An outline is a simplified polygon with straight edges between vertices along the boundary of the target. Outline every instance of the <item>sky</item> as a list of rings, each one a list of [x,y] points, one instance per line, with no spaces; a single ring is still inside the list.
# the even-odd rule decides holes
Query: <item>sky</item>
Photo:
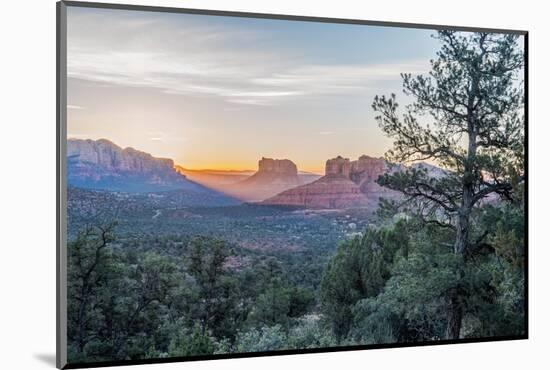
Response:
[[[67,61],[68,81],[68,137],[73,138],[108,139],[122,147],[132,147],[159,157],[172,158],[178,164],[190,169],[255,169],[260,157],[287,158],[295,162],[300,170],[323,173],[325,161],[339,155],[353,160],[361,155],[382,156],[391,146],[391,139],[385,137],[375,121],[371,105],[375,95],[396,93],[401,104],[406,103],[400,73],[424,74],[429,71],[429,63],[438,49],[438,43],[430,36],[434,31],[403,28],[214,16],[68,7],[68,52]]]

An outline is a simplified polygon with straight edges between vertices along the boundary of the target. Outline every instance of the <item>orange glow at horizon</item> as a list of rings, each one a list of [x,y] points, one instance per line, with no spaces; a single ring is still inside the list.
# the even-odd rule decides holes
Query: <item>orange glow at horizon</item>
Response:
[[[258,166],[257,161],[253,166],[248,163],[223,163],[207,164],[199,166],[195,165],[191,166],[185,166],[178,162],[175,162],[175,165],[180,167],[186,170],[197,171],[220,171],[249,172],[254,172],[258,170]],[[325,170],[323,163],[323,167],[310,167],[306,166],[302,167],[298,163],[294,163],[297,165],[298,171],[306,172],[319,175],[324,175]],[[277,159],[284,159],[282,158],[274,158]]]
[[[378,126],[371,104],[375,96],[396,93],[403,107],[413,99],[402,94],[402,73],[420,74],[430,71],[430,62],[439,48],[439,42],[430,36],[433,31],[424,29],[360,27],[353,25],[282,21],[263,20],[229,17],[207,17],[198,15],[131,12],[122,17],[118,11],[70,7],[67,22],[71,31],[67,38],[67,134],[75,138],[96,140],[104,138],[123,148],[130,147],[158,158],[169,158],[184,169],[223,171],[257,171],[261,157],[291,160],[300,171],[324,175],[326,160],[340,156],[354,160],[363,155],[380,158],[394,143]],[[184,40],[173,39],[175,34],[185,34]]]

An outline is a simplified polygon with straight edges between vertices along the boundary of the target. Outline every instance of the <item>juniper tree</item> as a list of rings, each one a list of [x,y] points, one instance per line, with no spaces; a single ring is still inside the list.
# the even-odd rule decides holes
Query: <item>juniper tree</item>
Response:
[[[203,236],[197,236],[189,242],[190,253],[187,259],[187,272],[194,278],[196,285],[196,311],[193,315],[199,321],[202,335],[206,335],[208,331],[212,331],[214,335],[222,336],[220,332],[226,332],[225,328],[226,322],[231,316],[235,297],[234,290],[235,281],[225,266],[230,251],[229,246],[224,240]]]
[[[70,342],[74,345],[76,353],[80,356],[84,353],[85,346],[95,334],[93,330],[93,321],[98,318],[92,317],[95,312],[91,307],[98,303],[98,290],[105,281],[111,270],[110,262],[111,254],[109,247],[114,239],[114,230],[116,223],[111,223],[103,226],[88,227],[77,234],[76,239],[68,243],[67,249],[68,259],[68,322],[68,334]]]
[[[463,33],[451,31],[440,31],[435,37],[440,41],[441,47],[431,65],[431,71],[426,75],[402,74],[404,93],[413,99],[413,103],[406,106],[404,114],[400,116],[395,96],[376,96],[372,105],[378,114],[376,118],[384,133],[394,139],[393,148],[385,155],[391,163],[408,163],[418,161],[432,162],[446,170],[442,176],[430,177],[425,169],[413,168],[388,174],[379,179],[379,184],[403,193],[405,197],[404,205],[415,204],[417,213],[425,222],[452,229],[455,234],[453,252],[465,260],[484,242],[487,234],[471,235],[472,211],[488,197],[499,197],[506,200],[513,200],[519,184],[523,183],[524,101],[522,74],[524,66],[523,52],[518,43],[518,36],[492,33]],[[459,286],[447,293],[447,322],[446,337],[450,339],[459,338],[462,319],[462,307]],[[458,277],[465,273],[457,270]]]

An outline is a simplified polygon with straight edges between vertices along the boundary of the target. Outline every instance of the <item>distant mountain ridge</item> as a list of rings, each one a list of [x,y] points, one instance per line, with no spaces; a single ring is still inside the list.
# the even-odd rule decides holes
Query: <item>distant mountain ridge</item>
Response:
[[[123,148],[106,139],[93,140],[69,139],[67,143],[67,178],[69,186],[86,189],[136,193],[176,191],[185,191],[184,204],[196,204],[193,197],[211,205],[238,204],[242,201],[251,202],[259,202],[266,205],[281,205],[333,209],[360,207],[376,208],[380,197],[399,198],[401,194],[383,187],[376,182],[380,175],[405,169],[405,166],[391,166],[382,158],[375,158],[364,155],[353,161],[339,156],[326,161],[324,176],[299,171],[295,163],[288,159],[261,158],[258,163],[258,171],[187,170],[180,166],[175,165],[172,159],[154,157],[148,153],[131,148]],[[431,178],[445,176],[445,170],[426,163],[417,163],[409,167],[425,170]],[[200,183],[190,180],[185,174],[197,179]]]
[[[223,190],[223,187],[243,180],[249,177],[256,172],[253,170],[226,170],[204,169],[191,169],[185,168],[179,165],[175,165],[176,171],[193,181],[218,190]]]
[[[214,189],[247,202],[255,202],[263,200],[273,196],[283,191],[293,187],[311,182],[321,177],[320,175],[313,173],[299,170],[294,162],[288,159],[278,159],[262,157],[258,162],[258,170],[227,170],[205,169],[188,169],[178,165],[175,166],[176,170],[190,179]]]
[[[237,200],[189,180],[183,175],[175,170],[173,159],[157,158],[148,153],[131,148],[123,148],[106,139],[93,140],[89,139],[68,139],[67,144],[67,185],[85,189],[104,190],[134,193],[178,191],[186,192],[188,198],[195,195],[209,205],[239,204]]]

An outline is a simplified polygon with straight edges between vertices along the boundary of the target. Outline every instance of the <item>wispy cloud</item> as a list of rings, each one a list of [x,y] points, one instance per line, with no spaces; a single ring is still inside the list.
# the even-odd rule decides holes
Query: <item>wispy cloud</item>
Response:
[[[258,99],[227,99],[226,101],[230,103],[261,106],[269,106],[274,105],[275,102],[273,100],[262,98]]]
[[[307,65],[301,66],[281,72],[275,73],[268,77],[256,78],[252,82],[262,86],[301,90],[303,94],[309,93],[328,94],[326,93],[339,94],[344,94],[353,93],[359,90],[367,89],[376,83],[387,81],[400,80],[400,73],[405,72],[415,74],[426,73],[429,69],[429,64],[425,61],[417,61],[413,60],[405,63],[390,63],[375,65],[371,64],[363,65]]]
[[[161,131],[149,131],[145,133],[145,134],[149,141],[158,142],[181,142],[188,141],[188,137],[184,137],[179,134],[171,132],[170,133]]]
[[[331,135],[335,133],[332,131],[322,131],[318,133],[321,135]]]
[[[420,73],[427,70],[427,62],[411,61],[385,65],[362,64],[341,64],[313,65],[304,60],[301,52],[296,50],[272,50],[268,47],[262,47],[265,43],[262,32],[247,32],[194,22],[157,21],[153,16],[121,17],[119,13],[116,19],[105,21],[106,15],[85,15],[77,13],[69,15],[68,61],[67,66],[69,77],[111,84],[159,89],[167,93],[203,97],[215,97],[232,104],[269,106],[293,99],[330,94],[341,95],[356,94],[384,81],[398,80],[401,72]]]

